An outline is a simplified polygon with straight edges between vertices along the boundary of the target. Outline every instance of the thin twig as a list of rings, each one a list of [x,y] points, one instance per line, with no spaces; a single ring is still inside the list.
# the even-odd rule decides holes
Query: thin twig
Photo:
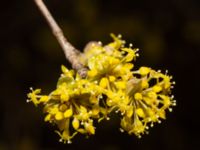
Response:
[[[79,51],[68,42],[63,33],[61,29],[58,25],[53,17],[46,6],[42,0],[35,0],[35,2],[40,10],[47,21],[53,33],[57,39],[65,54],[67,60],[72,64],[72,68],[76,70],[83,78],[86,77],[87,73],[87,68],[85,68],[81,62],[79,60],[79,55],[82,53]]]

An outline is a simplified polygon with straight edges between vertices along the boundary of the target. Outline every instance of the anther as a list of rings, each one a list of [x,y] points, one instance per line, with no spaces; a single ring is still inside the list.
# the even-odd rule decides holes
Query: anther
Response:
[[[122,38],[122,35],[120,34],[116,37],[121,38]]]
[[[68,140],[67,143],[70,144],[73,142],[70,140]]]
[[[26,101],[27,103],[31,102],[31,100],[27,99]]]
[[[124,131],[122,128],[118,129],[121,130],[119,131],[123,133]]]
[[[98,43],[101,47],[102,43],[101,40],[100,42],[99,40]]]
[[[106,120],[110,120],[110,118],[108,117],[106,117]]]

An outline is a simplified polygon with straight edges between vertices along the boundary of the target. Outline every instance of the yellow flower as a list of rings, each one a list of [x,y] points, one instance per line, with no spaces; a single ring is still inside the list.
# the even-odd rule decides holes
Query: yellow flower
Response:
[[[109,80],[110,82],[114,82],[116,80],[115,76],[111,76],[113,75],[109,76]]]
[[[143,134],[145,130],[145,126],[139,119],[135,119],[133,126],[133,129],[129,131],[129,134],[133,132],[134,133],[140,138],[141,138],[141,135],[139,134]]]
[[[125,41],[124,41],[120,39],[121,37],[121,36],[120,34],[117,38],[114,34],[111,34],[111,36],[114,40],[115,41],[111,43],[108,45],[114,49],[118,49],[122,46],[123,46]]]
[[[64,112],[64,117],[67,118],[71,117],[73,115],[73,111],[72,108],[69,109]]]
[[[58,120],[62,120],[63,118],[63,113],[61,112],[57,112],[55,115],[55,119]]]
[[[145,116],[145,114],[142,108],[137,108],[136,110],[136,114],[140,117],[144,118]]]
[[[139,50],[138,49],[126,48],[122,48],[122,50],[128,53],[124,58],[125,61],[128,62],[129,62],[136,58],[136,53],[134,52]]]
[[[146,67],[140,67],[139,72],[142,76],[143,76],[147,75],[150,71],[150,68]]]
[[[134,96],[135,100],[142,100],[142,94],[140,93],[136,93]]]
[[[75,130],[77,130],[79,127],[79,121],[75,116],[72,122],[72,125]]]
[[[50,121],[51,117],[51,114],[47,114],[44,120],[46,121],[44,122]]]
[[[35,106],[36,106],[40,103],[38,99],[38,95],[41,91],[41,89],[39,89],[33,90],[31,87],[32,92],[28,94],[28,98],[31,99],[29,100],[33,102]]]
[[[162,87],[158,85],[156,85],[153,87],[153,91],[157,93],[161,91],[162,89]]]
[[[108,82],[109,82],[107,78],[102,78],[100,81],[99,85],[103,88],[106,88],[108,86]]]
[[[166,111],[172,109],[171,107],[176,105],[176,102],[171,95],[171,89],[174,83],[171,81],[172,77],[159,71],[154,70],[149,67],[142,66],[137,70],[133,70],[135,65],[131,62],[136,59],[138,50],[139,49],[125,46],[125,41],[122,40],[120,36],[116,37],[114,34],[110,34],[114,41],[106,45],[96,43],[86,47],[83,54],[80,55],[80,59],[84,66],[88,68],[87,77],[83,79],[75,70],[68,70],[65,66],[61,66],[62,73],[57,83],[56,89],[51,92],[47,95],[41,95],[41,89],[32,90],[28,95],[28,102],[32,102],[35,106],[42,105],[45,116],[44,121],[56,125],[58,129],[56,132],[60,137],[60,141],[71,143],[71,139],[78,133],[87,135],[86,136],[95,134],[95,123],[104,119],[109,120],[110,113],[114,112],[119,113],[121,120],[121,131],[125,131],[129,134],[134,134],[138,137],[147,132],[148,127],[157,122],[160,123],[160,119],[166,119]]]
[[[85,123],[85,127],[86,131],[90,134],[95,134],[95,129],[93,125],[91,124],[93,123]]]

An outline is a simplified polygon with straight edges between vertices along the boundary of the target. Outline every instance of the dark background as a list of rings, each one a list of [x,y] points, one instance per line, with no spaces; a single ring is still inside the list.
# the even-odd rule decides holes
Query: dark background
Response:
[[[144,135],[142,139],[138,139],[134,136],[130,136],[119,132],[119,118],[109,122],[105,121],[99,124],[95,135],[87,139],[83,136],[79,136],[75,137],[71,145],[59,143],[58,137],[54,131],[55,128],[42,120],[44,116],[40,108],[36,108],[31,104],[26,104],[26,95],[29,91],[29,87],[42,88],[46,94],[55,89],[56,82],[61,73],[60,68],[61,64],[70,66],[66,60],[63,52],[50,30],[42,15],[40,13],[33,0],[21,0],[19,1],[2,1],[0,7],[0,59],[1,63],[0,94],[0,150],[49,150],[80,149],[113,150],[129,149],[140,150],[153,150],[157,149],[168,150],[179,150],[198,149],[200,140],[199,127],[199,111],[200,103],[199,88],[200,84],[199,80],[200,38],[200,18],[198,0],[118,0],[48,0],[47,5],[64,31],[69,41],[79,49],[83,49],[84,45],[91,40],[100,40],[105,44],[111,41],[109,33],[121,33],[126,41],[140,48],[140,55],[135,64],[136,69],[142,65],[149,66],[155,69],[169,70],[169,72],[174,78],[176,85],[173,91],[178,104],[174,109],[172,113],[167,113],[167,119],[150,130],[150,135]]]

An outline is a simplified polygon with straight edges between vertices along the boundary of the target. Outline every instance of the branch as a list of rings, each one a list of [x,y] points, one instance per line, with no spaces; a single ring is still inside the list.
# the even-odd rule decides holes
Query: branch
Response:
[[[82,53],[79,51],[68,42],[63,33],[61,29],[56,22],[46,6],[43,1],[44,0],[34,0],[40,10],[47,21],[54,35],[58,41],[63,50],[67,60],[72,64],[72,68],[76,70],[80,75],[82,78],[86,77],[87,73],[87,68],[85,68],[83,64],[79,61],[79,55]]]

